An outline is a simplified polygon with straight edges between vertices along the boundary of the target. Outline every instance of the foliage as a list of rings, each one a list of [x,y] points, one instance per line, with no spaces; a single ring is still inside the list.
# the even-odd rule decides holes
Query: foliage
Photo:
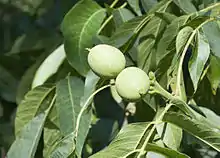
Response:
[[[116,0],[112,1],[96,0],[61,0],[38,0],[34,1],[18,0],[12,1],[0,0],[0,13],[1,19],[0,36],[0,60],[0,157],[14,158],[21,157],[27,158],[38,157],[62,158],[73,157],[109,158],[120,157],[126,158],[155,157],[179,157],[188,158],[219,157],[220,153],[220,94],[219,90],[220,80],[220,44],[220,10],[220,3],[216,0]],[[99,44],[109,44],[119,49],[124,53],[126,60],[126,67],[135,66],[145,71],[149,76],[150,87],[147,95],[135,102],[130,102],[121,98],[115,89],[114,79],[109,80],[98,76],[90,69],[87,61],[88,49]]]

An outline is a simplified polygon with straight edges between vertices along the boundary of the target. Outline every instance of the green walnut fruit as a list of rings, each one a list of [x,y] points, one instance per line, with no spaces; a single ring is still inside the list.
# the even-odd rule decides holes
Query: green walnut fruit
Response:
[[[114,78],[125,68],[126,62],[124,54],[118,49],[112,46],[104,44],[101,44],[97,45],[91,49],[89,49],[88,59],[88,63],[89,65],[93,71],[95,73],[101,77],[108,78]]]
[[[117,76],[115,83],[116,85],[116,89],[119,95],[126,100],[131,101],[136,101],[143,97],[147,92],[150,86],[150,83],[148,75],[142,70],[140,68],[134,67],[129,67],[125,69]]]

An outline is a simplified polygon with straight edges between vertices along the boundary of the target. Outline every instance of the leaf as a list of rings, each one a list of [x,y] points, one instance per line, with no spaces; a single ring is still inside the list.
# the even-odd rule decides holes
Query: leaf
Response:
[[[30,55],[34,54],[31,52],[41,52],[47,50],[45,51],[50,51],[50,49],[61,42],[61,38],[59,34],[52,29],[51,30],[45,29],[35,29],[31,31],[27,31],[29,32],[21,35],[22,36],[17,37],[11,49],[7,54],[8,55],[15,55],[21,53],[27,53]],[[28,24],[25,24],[21,26],[24,26]],[[28,27],[27,25],[26,27]]]
[[[89,69],[87,61],[88,50],[87,52],[86,48],[92,47],[93,43],[93,38],[96,34],[101,24],[105,17],[105,9],[103,9],[95,2],[91,0],[82,0],[77,3],[66,15],[62,23],[61,29],[63,33],[65,39],[64,44],[67,58],[70,63],[81,75],[85,76],[87,73]]]
[[[139,4],[139,0],[127,0],[128,2],[128,3],[137,15],[140,16],[142,15],[141,10]]]
[[[176,157],[181,158],[190,158],[190,157],[184,154],[174,150],[168,148],[164,148],[151,143],[150,142],[147,146],[146,150],[149,151],[151,151],[162,154],[165,156],[166,156],[170,158],[178,158]]]
[[[197,138],[211,147],[218,151],[220,151],[220,133],[219,129],[218,129],[213,126],[212,126],[206,122],[205,123],[205,118],[203,119],[197,119],[189,117],[183,114],[179,114],[174,112],[169,112],[164,116],[163,120],[166,122],[168,122],[176,125],[182,128]]]
[[[158,64],[160,60],[172,51],[167,50],[169,49],[173,49],[173,47],[171,48],[169,48],[169,46],[175,38],[177,35],[181,26],[183,26],[188,20],[190,16],[188,15],[183,15],[185,16],[181,16],[177,18],[172,22],[167,27],[163,34],[161,39],[158,44],[156,53],[157,57]]]
[[[113,17],[116,27],[121,27],[119,26],[123,24],[123,23],[128,21],[134,18],[135,16],[131,11],[125,8],[119,8],[113,11]]]
[[[71,133],[75,130],[76,120],[77,115],[80,111],[81,107],[80,106],[80,100],[83,95],[83,90],[84,84],[82,80],[76,77],[74,77],[68,76],[67,78],[57,83],[56,90],[57,97],[56,102],[57,113],[60,126],[60,130],[62,135],[65,136]]]
[[[57,144],[55,148],[52,152],[50,156],[48,157],[53,158],[59,158],[61,157],[66,158],[72,154],[70,153],[73,153],[75,149],[74,138],[75,137],[74,133],[72,133],[70,134],[65,137],[60,141]]]
[[[197,38],[195,51],[193,51],[192,55],[188,64],[189,70],[189,71],[193,84],[195,92],[197,89],[198,83],[202,74],[203,71],[206,63],[209,57],[210,53],[210,49],[209,44],[206,37],[205,37],[203,33],[197,32]]]
[[[25,12],[27,12],[31,14],[34,14],[43,2],[43,0],[28,1],[26,0],[15,0],[12,2],[12,6],[13,5],[18,8]]]
[[[161,33],[165,27],[166,24],[161,18],[157,17],[153,17],[143,29],[140,34],[140,38],[146,38],[138,47],[137,61],[138,67],[141,67],[145,72],[149,72],[150,69],[154,69],[154,68],[156,61],[155,59],[156,55],[155,48],[153,47],[156,47],[157,41]],[[172,2],[167,0],[163,7],[158,8],[158,11],[165,12],[170,4]]]
[[[65,53],[64,49],[64,45],[62,44],[47,57],[40,66],[36,72],[32,83],[32,88],[34,88],[40,85],[44,84],[45,81],[51,76],[56,73],[58,69],[63,62],[66,56]]]
[[[212,21],[212,22],[207,23],[203,26],[203,30],[205,34],[205,35],[207,38],[211,49],[215,56],[220,57],[220,51],[219,53],[220,47],[219,43],[220,39],[220,28],[217,23],[216,21]]]
[[[7,154],[7,156],[8,158],[25,157],[30,158],[34,158],[35,153],[37,149],[37,148],[40,138],[43,128],[48,112],[44,112],[35,117],[27,124],[22,129],[20,134],[16,139],[9,150]]]
[[[96,87],[97,84],[100,79],[101,78],[94,73],[92,72],[94,71],[90,70],[87,75],[86,78],[84,88],[84,94],[82,99],[81,100],[81,105],[83,105],[90,96],[95,91]]]
[[[195,7],[190,0],[183,0],[185,1],[179,0],[173,0],[174,3],[187,14],[192,13],[197,11]]]
[[[162,123],[157,125],[156,126],[157,132],[160,137],[166,146],[174,150],[178,151],[179,148],[182,140],[182,129],[178,127],[175,125],[169,123],[165,124],[167,123]]]
[[[138,34],[141,30],[149,21],[151,17],[149,16],[139,16],[141,17],[136,17],[126,22],[116,29],[115,33],[111,36],[109,40],[109,44],[110,44],[118,48],[122,46],[127,42],[134,36],[138,35]]]
[[[22,77],[19,84],[17,92],[16,100],[17,104],[21,104],[20,103],[24,98],[24,97],[29,90],[30,92],[31,88],[32,82],[34,78],[35,72],[36,72],[38,68],[44,60],[49,54],[48,53],[44,53],[39,57],[37,58],[35,63],[28,68]]]
[[[210,66],[207,73],[207,76],[211,84],[213,94],[216,94],[217,89],[220,83],[220,70],[219,72],[220,66],[220,58],[216,56],[212,55],[210,57]]]
[[[155,12],[155,14],[156,16],[161,18],[162,19],[168,24],[173,23],[171,22],[177,18],[177,16],[176,15],[166,12]]]
[[[141,3],[145,11],[146,12],[147,12],[154,6],[158,3],[157,0],[141,0]]]
[[[148,13],[149,14],[154,14],[156,12],[164,10],[163,8],[167,8],[167,4],[169,4],[173,1],[171,0],[163,0],[161,1],[155,5],[153,7],[152,5],[152,9],[151,7]]]
[[[119,125],[117,121],[113,119],[103,118],[101,118],[93,125],[90,131],[92,142],[98,144],[107,144],[115,137],[118,132],[119,129]]]
[[[219,123],[220,119],[220,116],[216,114],[216,113],[209,109],[205,107],[199,107],[203,113],[204,113],[206,117],[210,122],[216,126],[219,126],[220,127]]]
[[[56,106],[58,111],[58,115],[60,124],[60,129],[62,134],[67,137],[70,137],[71,140],[64,140],[67,141],[71,141],[73,139],[75,140],[75,147],[76,153],[80,158],[83,146],[89,130],[89,127],[91,123],[91,115],[92,113],[91,108],[87,108],[83,113],[81,116],[79,116],[82,107],[86,102],[90,105],[91,101],[87,102],[87,100],[90,96],[95,90],[97,82],[99,81],[99,77],[96,75],[91,71],[88,72],[85,82],[85,86],[82,80],[78,78],[68,76],[67,79],[60,81],[57,85],[57,99]],[[78,126],[76,123],[78,117],[80,117],[80,121]],[[73,138],[70,135],[74,134]],[[74,141],[72,141],[73,145]],[[68,150],[71,151],[73,150]]]
[[[148,122],[142,122],[138,123],[135,123],[126,125],[119,133],[116,137],[110,144],[108,147],[95,154],[89,157],[92,158],[104,158],[102,157],[109,158],[120,157],[124,157],[131,152],[138,148],[138,147],[140,143],[141,139],[143,139],[150,125]]]
[[[76,116],[79,117],[80,117],[79,124],[78,126],[76,123],[75,133],[76,131],[76,140],[75,138],[76,144],[76,153],[78,157],[81,157],[81,153],[84,145],[85,140],[89,131],[92,119],[92,109],[93,108],[89,107],[84,111],[83,110],[82,116],[78,115]],[[81,107],[86,106],[87,106],[92,103],[92,99],[93,99],[91,96],[94,92],[96,88],[96,86],[100,78],[91,71],[90,70],[86,77],[84,89],[84,94],[82,98],[81,99]],[[79,127],[78,129],[76,128]],[[89,99],[91,100],[88,100]]]
[[[40,110],[43,106],[43,108],[47,108],[49,106],[49,102],[48,102],[50,95],[54,90],[55,87],[53,86],[39,86],[41,87],[37,87],[26,94],[25,98],[18,107],[17,109],[15,121],[15,131],[16,135],[18,135],[23,127],[37,115],[37,114],[42,111]]]
[[[60,139],[61,141],[62,136],[61,138],[61,134],[59,130],[54,128],[44,127],[44,135],[43,133],[44,139],[44,146],[43,153],[44,157],[49,157],[49,156],[55,147],[55,146]]]
[[[18,86],[18,81],[15,76],[12,76],[15,74],[13,74],[5,68],[4,67],[0,65],[0,94],[1,98],[2,98],[10,102],[15,102],[17,88]]]
[[[122,129],[116,137],[110,144],[109,146],[97,153],[89,157],[92,158],[104,158],[102,157],[108,158],[123,157],[127,157],[133,153],[140,151],[138,147],[143,140],[147,134],[147,128],[148,130],[150,124],[146,122],[142,122],[138,123],[135,123],[127,125],[123,128]],[[185,155],[173,150],[167,148],[163,148],[149,142],[145,150],[147,151],[151,151],[155,152],[160,153],[169,157],[187,158],[189,157]]]
[[[193,31],[193,29],[191,27],[187,26],[185,27],[179,31],[179,32],[176,39],[176,53],[179,54],[185,46],[190,36]]]
[[[151,63],[152,65],[151,60],[152,54],[151,52],[154,45],[155,40],[150,38],[147,39],[141,43],[138,47],[138,52],[137,57],[138,55],[137,59],[138,67],[139,67],[144,70],[144,71],[148,73],[151,68]]]

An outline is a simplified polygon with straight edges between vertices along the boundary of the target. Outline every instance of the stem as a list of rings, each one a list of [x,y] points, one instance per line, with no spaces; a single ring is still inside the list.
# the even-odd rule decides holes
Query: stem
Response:
[[[101,32],[108,23],[112,20],[113,16],[114,15],[110,15],[104,22],[101,26],[97,33],[98,34],[102,33]]]
[[[56,99],[56,95],[55,94],[48,108],[48,109],[44,112],[49,113],[52,107],[53,106]]]
[[[193,111],[192,112],[191,108],[182,100],[183,99],[177,96],[174,96],[168,92],[162,87],[160,85],[156,80],[156,79],[153,72],[150,72],[149,75],[150,83],[150,87],[148,93],[151,94],[158,94],[162,96],[168,101],[169,101],[171,105],[172,104],[179,108],[182,111],[187,115],[190,115],[191,117],[195,117],[195,115]]]
[[[194,38],[195,35],[200,28],[207,23],[211,21],[215,20],[215,18],[209,18],[211,19],[207,20],[198,26],[192,33],[190,37],[185,46],[181,56],[179,65],[177,75],[177,79],[176,94],[178,96],[180,96],[180,98],[183,98],[183,94],[181,94],[181,79],[182,69],[183,63],[185,56],[186,53],[189,46]]]
[[[149,141],[153,134],[156,129],[156,125],[160,123],[162,120],[164,116],[172,106],[174,104],[167,104],[167,105],[161,114],[156,120],[154,125],[150,131],[147,137],[144,142],[143,146],[141,147],[141,151],[139,155],[138,154],[138,158],[140,158],[145,152],[145,148],[146,148]]]
[[[110,87],[111,86],[113,85],[111,84],[107,84],[109,85],[106,85],[98,89],[93,93],[91,94],[82,107],[82,109],[81,109],[79,114],[77,118],[75,132],[75,138],[78,134],[79,127],[80,123],[80,120],[82,116],[84,111],[87,109],[90,104],[89,103],[97,93],[105,89],[106,88]]]
[[[205,8],[199,11],[198,13],[205,12],[214,8],[218,6],[220,6],[220,3],[215,3],[215,4]]]
[[[113,19],[113,15],[110,15],[104,22],[101,26],[97,33],[98,34],[102,33],[101,32],[108,23]],[[127,3],[126,1],[122,6],[118,7],[121,8],[122,8],[126,7]],[[111,4],[110,8],[112,6]],[[114,5],[114,2],[113,3]]]
[[[114,0],[114,1],[110,6],[110,8],[112,8],[117,4],[119,0]]]

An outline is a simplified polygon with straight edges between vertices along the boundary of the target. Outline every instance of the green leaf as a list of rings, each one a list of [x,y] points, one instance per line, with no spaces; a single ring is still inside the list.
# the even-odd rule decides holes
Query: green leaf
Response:
[[[190,0],[183,0],[185,1],[179,0],[173,0],[174,3],[187,14],[192,13],[197,11],[195,7]]]
[[[177,18],[172,22],[167,27],[163,34],[161,39],[158,44],[156,55],[157,55],[157,58],[158,64],[160,60],[166,56],[167,56],[167,54],[171,53],[174,51],[169,51],[169,49],[173,49],[176,47],[169,48],[170,45],[177,35],[181,26],[183,26],[188,20],[190,16],[189,15],[185,15]]]
[[[81,79],[74,77],[72,77],[68,76],[67,79],[60,81],[57,85],[57,95],[56,106],[57,108],[61,133],[68,138],[64,142],[66,141],[71,142],[72,139],[76,140],[71,143],[76,145],[74,145],[76,152],[76,153],[80,158],[83,146],[89,130],[89,127],[91,123],[91,115],[92,113],[91,108],[87,108],[83,113],[81,116],[79,116],[82,106],[87,102],[89,105],[91,102],[91,100],[87,101],[90,96],[95,90],[96,85],[100,78],[91,71],[88,72],[85,82],[85,86]],[[80,117],[80,119],[79,125],[75,124],[78,122],[76,122],[78,117]],[[56,149],[54,150],[58,150],[60,149]]]
[[[174,112],[169,112],[164,116],[163,120],[166,122],[168,122],[176,125],[182,128],[191,134],[205,143],[211,147],[218,151],[220,151],[220,130],[209,124],[204,120],[206,120],[205,118],[201,119],[197,118],[197,119],[189,117],[183,114],[179,114]]]
[[[128,21],[134,18],[135,16],[131,11],[125,8],[121,8],[117,9],[113,11],[113,17],[116,27],[121,27],[119,26],[123,24],[123,23]]]
[[[135,153],[138,153],[140,150],[139,146],[140,146],[145,137],[148,133],[147,132],[150,125],[149,123],[145,122],[141,122],[139,123],[135,123],[127,125],[123,128],[122,129],[116,137],[110,144],[109,146],[97,153],[89,157],[92,158],[101,158],[105,157],[108,158],[123,157],[127,157]],[[156,152],[162,154],[169,157],[188,158],[188,156],[173,150],[167,148],[163,148],[151,143],[148,143],[145,150],[148,151],[153,151],[149,153]]]
[[[68,12],[64,18],[61,29],[63,33],[65,40],[64,45],[65,43],[65,49],[67,58],[70,63],[81,75],[85,76],[87,73],[89,69],[88,62],[87,64],[87,59],[88,51],[85,49],[92,47],[93,43],[93,38],[96,34],[101,24],[105,17],[105,9],[103,9],[95,2],[91,0],[83,0],[81,1],[80,1]]]
[[[162,19],[168,24],[172,23],[174,19],[175,20],[177,17],[177,16],[173,14],[166,12],[155,12],[155,16],[160,17]]]
[[[189,69],[189,71],[193,84],[195,92],[197,89],[198,83],[202,74],[203,71],[206,63],[209,57],[210,53],[210,49],[209,44],[206,37],[205,37],[203,33],[200,33],[198,30],[197,34],[197,38],[195,51],[193,51],[193,52],[188,65]]]
[[[206,117],[213,125],[218,126],[220,127],[219,123],[220,119],[220,116],[216,114],[216,113],[209,109],[205,107],[199,107],[203,113],[204,113]]]
[[[87,75],[86,78],[84,88],[84,94],[82,99],[81,100],[81,105],[83,105],[90,96],[95,91],[96,87],[97,84],[100,79],[101,78],[94,73],[92,72],[94,71],[90,70]]]
[[[61,138],[61,134],[59,130],[54,128],[48,127],[44,127],[44,135],[43,133],[44,139],[44,146],[43,153],[44,157],[49,157],[49,156],[55,147],[55,146],[60,139],[61,141],[62,136]]]
[[[157,125],[156,126],[157,132],[160,137],[166,146],[172,149],[177,151],[179,149],[182,139],[182,129],[178,127],[175,125],[168,123],[162,123]]]
[[[176,39],[176,53],[178,54],[182,51],[186,44],[190,36],[193,31],[193,29],[191,27],[187,26],[185,27],[179,31],[179,32]]]
[[[34,14],[43,2],[43,0],[28,1],[26,0],[14,0],[11,5],[13,5],[18,8],[25,12],[27,12],[31,14]]]
[[[59,158],[61,157],[66,158],[72,154],[70,153],[73,153],[75,149],[74,137],[75,137],[74,133],[72,133],[70,134],[65,137],[60,141],[57,144],[55,148],[52,152],[49,157],[52,158]]]
[[[47,101],[51,98],[50,93],[51,95],[55,88],[54,86],[53,86],[39,86],[41,87],[37,87],[26,94],[25,98],[18,107],[17,109],[15,121],[15,131],[16,135],[18,135],[23,127],[30,121],[39,113],[40,113],[42,108],[44,108],[44,109],[48,107],[50,102]]]
[[[35,153],[37,149],[37,148],[40,138],[43,128],[46,118],[48,114],[48,110],[45,112],[40,114],[35,117],[27,124],[23,127],[20,134],[16,139],[9,150],[7,154],[7,157],[10,158],[23,157],[30,158],[34,158]],[[52,103],[53,105],[53,102]]]
[[[20,103],[24,98],[24,97],[29,90],[30,92],[31,88],[32,82],[34,78],[34,76],[38,68],[44,60],[49,54],[48,53],[44,53],[39,57],[37,58],[35,63],[28,68],[22,77],[19,84],[17,92],[16,100],[17,104],[21,104]]]
[[[51,76],[56,73],[60,66],[63,62],[66,56],[65,53],[64,49],[64,45],[62,44],[47,57],[39,67],[34,76],[32,84],[32,88],[34,88],[45,83],[46,80]]]
[[[128,3],[137,15],[140,16],[142,15],[141,10],[139,4],[139,0],[127,0],[128,2]]]
[[[149,38],[147,39],[141,43],[138,47],[137,61],[138,67],[139,67],[144,70],[144,71],[148,73],[151,69],[151,65],[154,63],[151,63],[152,57],[152,49],[154,45],[155,41],[154,39]]]
[[[83,95],[83,90],[84,84],[82,80],[76,77],[74,77],[68,76],[67,78],[57,83],[56,90],[57,97],[56,102],[57,113],[60,126],[60,130],[63,136],[65,136],[71,133],[75,130],[76,120],[77,115],[80,111],[81,107],[80,106],[80,100]]]
[[[170,158],[190,158],[190,157],[184,154],[174,150],[168,148],[164,148],[151,143],[150,142],[147,146],[146,150],[149,151],[151,151],[162,154],[166,157],[166,156]],[[149,155],[151,155],[150,153]]]
[[[79,123],[79,125],[76,124],[75,132],[76,136],[75,140],[76,142],[76,153],[78,157],[81,157],[81,152],[90,127],[92,119],[92,109],[93,108],[89,107],[84,111],[83,110],[82,116],[78,115],[76,116],[80,118]],[[100,78],[91,71],[89,71],[86,77],[84,88],[84,94],[82,98],[81,99],[81,107],[86,106],[87,106],[92,103],[92,99],[91,96],[94,92],[96,88],[96,86]],[[77,128],[78,126],[78,130]],[[91,100],[88,100],[89,99]]]
[[[118,48],[122,46],[127,42],[134,36],[138,35],[139,33],[142,29],[149,21],[151,17],[152,16],[139,16],[141,17],[136,17],[126,22],[116,29],[115,33],[113,34],[109,40],[110,44]]]
[[[89,157],[92,158],[104,158],[102,157],[109,158],[120,157],[124,157],[131,152],[132,152],[137,149],[140,144],[141,140],[146,136],[146,133],[150,125],[148,122],[142,122],[138,123],[135,123],[127,125],[123,128],[122,129],[116,137],[110,144],[108,147],[95,154]]]
[[[17,88],[18,86],[18,81],[15,76],[12,76],[15,74],[13,74],[5,68],[4,67],[0,65],[0,75],[1,73],[0,78],[0,96],[4,99],[10,102],[15,102]]]
[[[147,12],[154,6],[158,3],[157,0],[141,0],[141,3],[145,11],[146,12]]]
[[[219,52],[220,48],[219,42],[220,40],[220,28],[217,23],[216,21],[212,21],[212,22],[207,23],[203,26],[203,30],[207,38],[211,49],[215,56],[220,57],[220,50]]]
[[[167,8],[167,4],[169,4],[173,1],[171,0],[161,0],[160,2],[153,6],[152,5],[152,9],[151,7],[148,13],[149,14],[154,14],[156,12],[164,10],[163,8]]]
[[[156,54],[155,49],[157,42],[158,39],[161,33],[164,29],[166,25],[166,24],[161,18],[157,17],[153,17],[140,33],[140,38],[146,38],[138,47],[137,61],[138,67],[141,67],[145,72],[149,72],[150,69],[154,69],[154,67],[156,64]],[[158,8],[158,11],[165,12],[169,6],[171,2],[172,1],[166,1],[166,2],[163,7]]]
[[[213,94],[216,94],[217,89],[220,83],[220,58],[216,56],[212,55],[210,57],[210,66],[207,73],[207,76],[211,84]]]

